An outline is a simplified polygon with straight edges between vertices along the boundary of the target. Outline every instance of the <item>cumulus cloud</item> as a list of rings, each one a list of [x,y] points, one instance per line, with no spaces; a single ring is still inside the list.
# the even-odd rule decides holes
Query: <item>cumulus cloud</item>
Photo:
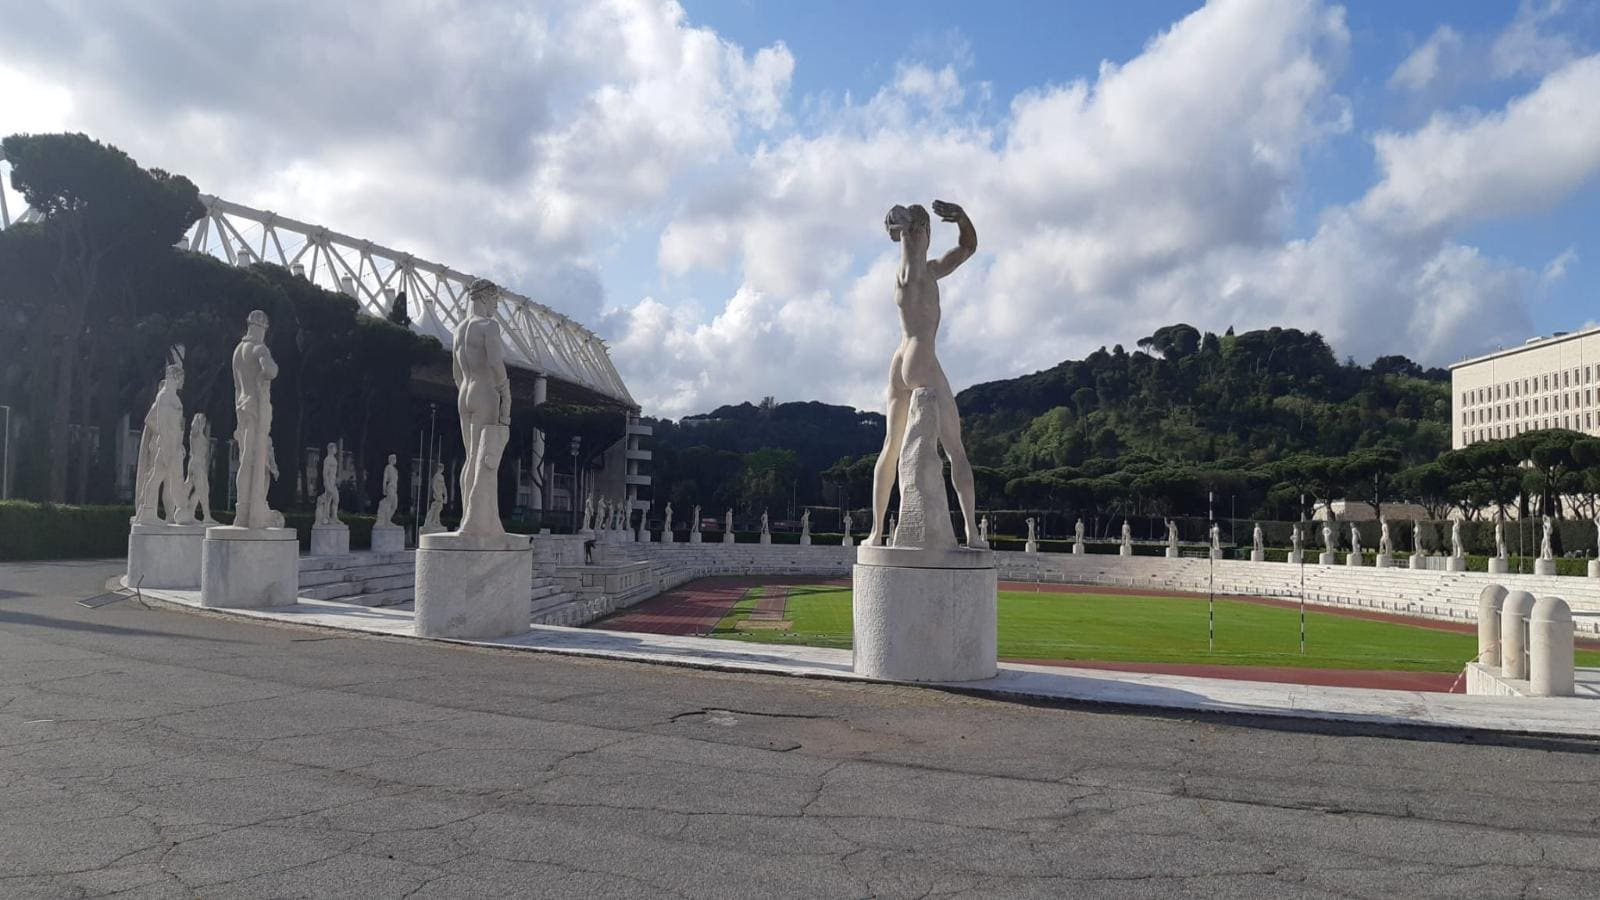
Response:
[[[1431,36],[1396,67],[1388,82],[1389,87],[1415,92],[1421,92],[1434,85],[1444,71],[1450,67],[1452,58],[1461,53],[1463,42],[1460,33],[1447,25],[1439,27]]]
[[[1573,43],[1567,36],[1550,28],[1551,23],[1564,11],[1565,0],[1548,0],[1542,3],[1531,0],[1522,0],[1517,13],[1511,24],[1495,39],[1490,49],[1489,60],[1493,72],[1498,78],[1520,75],[1542,75],[1568,63],[1576,53]]]

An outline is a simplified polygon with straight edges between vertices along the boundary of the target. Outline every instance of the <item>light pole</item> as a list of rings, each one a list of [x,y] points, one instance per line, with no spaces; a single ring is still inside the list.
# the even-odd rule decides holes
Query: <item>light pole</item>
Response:
[[[581,436],[572,436],[570,443],[570,451],[573,463],[573,486],[571,503],[572,509],[572,529],[574,534],[578,533],[580,524],[578,516],[580,485],[578,458],[581,442]]]
[[[11,407],[7,405],[0,405],[0,410],[4,410],[5,418],[3,452],[0,452],[0,499],[9,499],[9,454]]]

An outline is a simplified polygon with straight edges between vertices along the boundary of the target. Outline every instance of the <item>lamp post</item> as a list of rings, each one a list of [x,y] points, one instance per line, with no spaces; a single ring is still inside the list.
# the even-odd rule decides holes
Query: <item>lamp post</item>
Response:
[[[0,453],[0,499],[9,499],[9,453],[11,409],[10,405],[0,405],[0,409],[5,411],[5,420],[4,431],[0,435],[4,440],[3,449]]]
[[[581,436],[572,436],[570,443],[570,451],[573,463],[573,487],[571,503],[572,509],[572,529],[574,534],[578,533],[580,524],[578,511],[579,507],[580,482],[578,464],[578,458],[581,442]]]

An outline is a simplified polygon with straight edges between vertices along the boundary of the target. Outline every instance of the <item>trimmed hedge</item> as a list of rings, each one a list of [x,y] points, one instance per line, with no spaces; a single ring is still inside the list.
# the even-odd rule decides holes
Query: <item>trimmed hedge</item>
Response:
[[[19,560],[120,557],[126,556],[130,519],[135,511],[130,506],[73,506],[12,500],[0,502],[0,560]]]

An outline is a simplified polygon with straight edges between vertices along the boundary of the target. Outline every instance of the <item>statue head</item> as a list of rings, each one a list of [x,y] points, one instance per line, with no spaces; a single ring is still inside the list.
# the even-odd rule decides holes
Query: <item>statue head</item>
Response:
[[[445,469],[445,465],[441,460],[435,463],[434,470],[436,474],[442,474]]]
[[[397,461],[397,455],[392,453],[388,454],[387,461],[389,465],[395,465]]]
[[[896,205],[886,214],[885,226],[892,241],[906,243],[909,252],[925,251],[929,240],[930,221],[928,211],[918,203],[908,207]]]
[[[175,391],[183,387],[185,378],[184,365],[185,349],[180,343],[172,346],[169,350],[168,362],[164,371],[166,384]]]
[[[250,312],[247,318],[247,330],[246,334],[250,339],[258,341],[263,340],[270,323],[268,316],[264,311],[258,309]]]
[[[337,453],[337,442],[329,442],[326,446],[326,453],[331,456]]]
[[[204,435],[208,423],[205,414],[201,413],[195,413],[191,419],[190,432],[193,441],[195,437]]]
[[[480,316],[491,316],[500,293],[500,289],[494,282],[479,277],[469,284],[468,292],[473,313]]]

